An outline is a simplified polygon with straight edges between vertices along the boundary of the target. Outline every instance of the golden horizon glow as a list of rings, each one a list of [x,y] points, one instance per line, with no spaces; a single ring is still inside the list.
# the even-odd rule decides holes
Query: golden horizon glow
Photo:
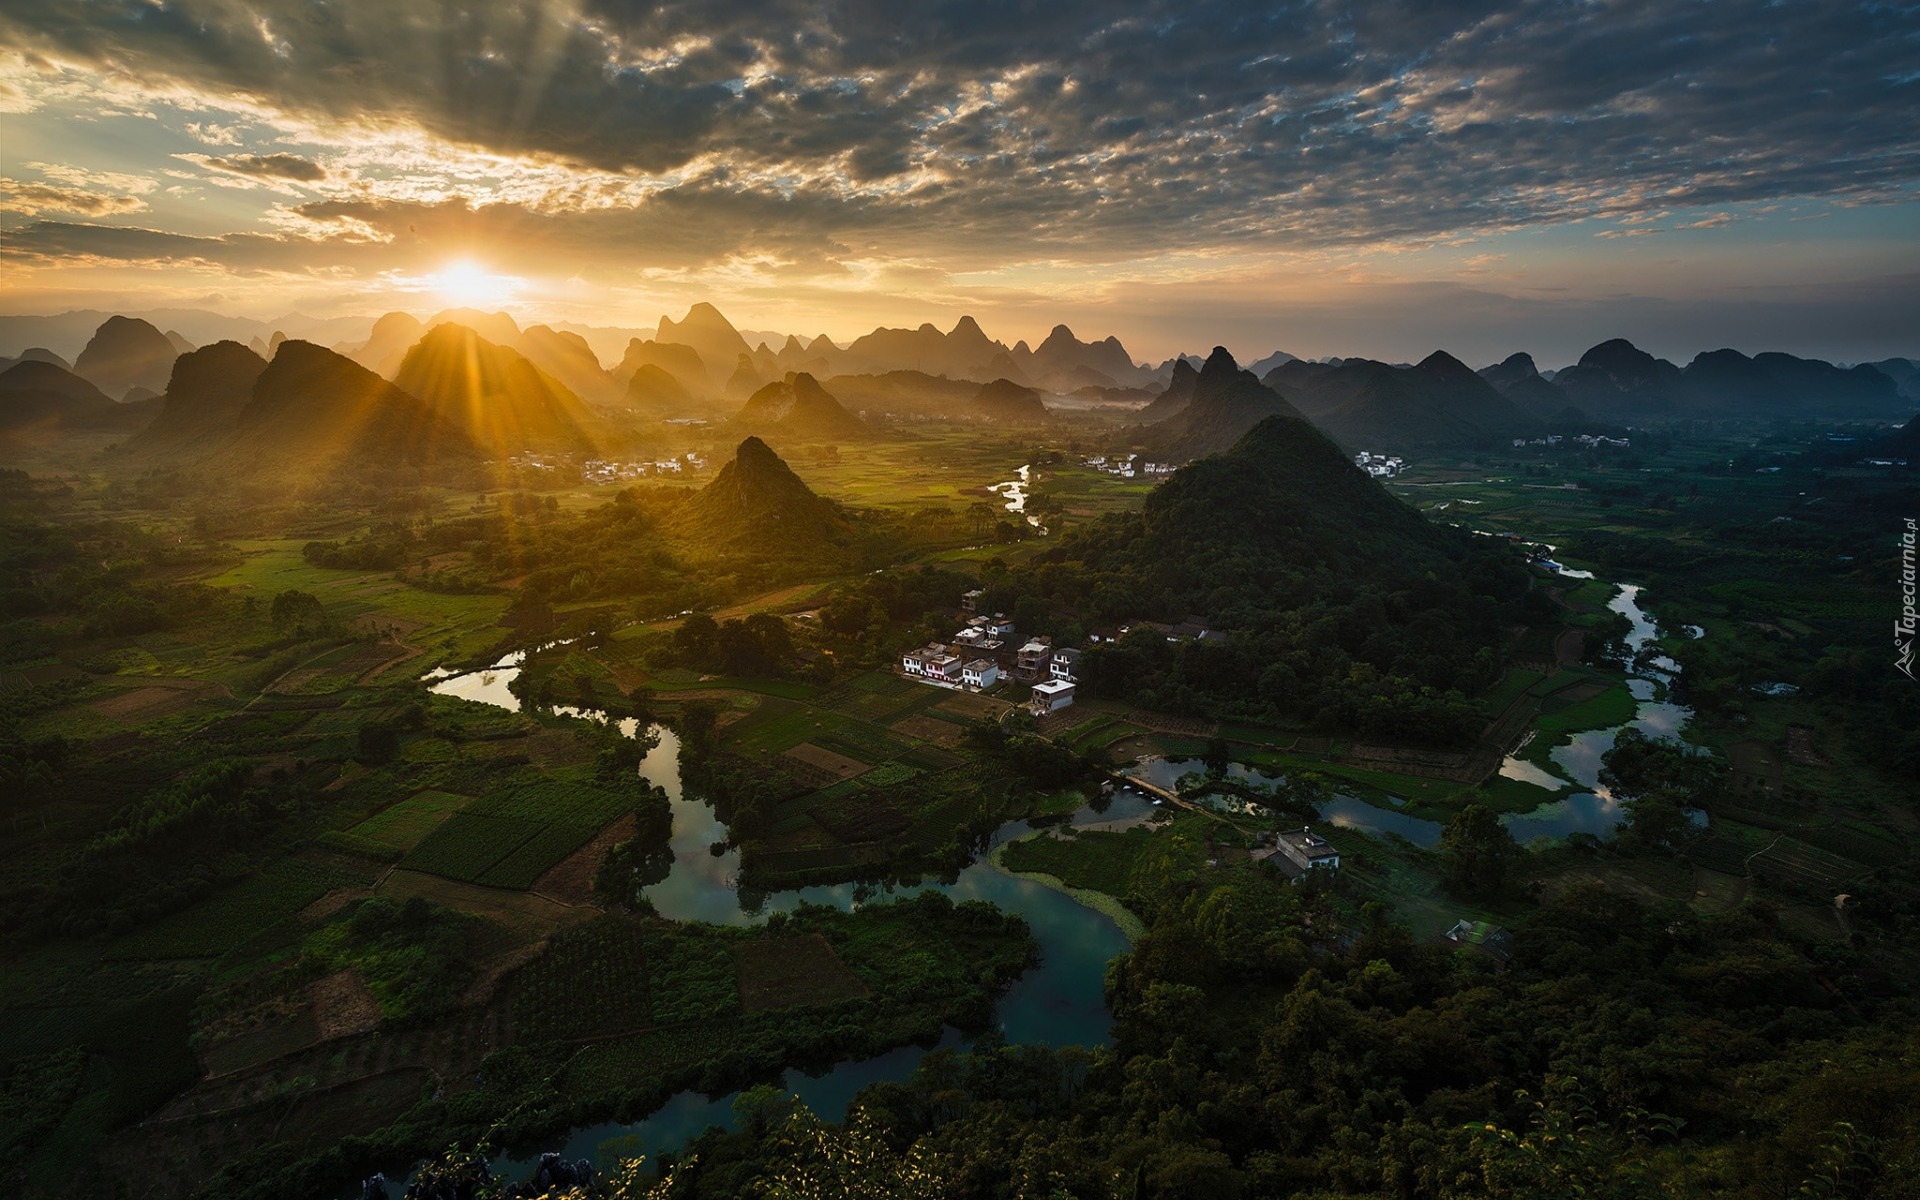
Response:
[[[482,263],[470,258],[451,260],[437,273],[428,277],[427,282],[433,294],[454,307],[481,307],[509,302],[524,286],[524,281],[516,277],[493,273]]]

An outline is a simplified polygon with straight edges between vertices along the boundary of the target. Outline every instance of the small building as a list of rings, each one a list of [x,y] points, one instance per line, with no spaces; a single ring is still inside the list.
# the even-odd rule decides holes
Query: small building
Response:
[[[999,668],[992,660],[983,658],[964,664],[961,682],[967,687],[985,689],[995,686],[1000,680]]]
[[[1462,919],[1443,936],[1446,940],[1458,946],[1480,950],[1503,962],[1510,956],[1512,948],[1512,936],[1504,928],[1486,921],[1471,921]]]
[[[989,634],[997,638],[1004,638],[1012,636],[1015,630],[1015,622],[1004,613],[996,613],[987,620],[984,627]]]
[[[1276,848],[1295,866],[1303,870],[1315,868],[1337,869],[1339,865],[1339,855],[1337,850],[1323,838],[1304,827],[1298,830],[1281,832],[1277,835]]]
[[[953,645],[977,649],[987,642],[991,640],[990,635],[982,628],[971,625],[955,634],[953,638]]]
[[[1030,705],[1037,715],[1042,715],[1071,706],[1074,700],[1075,684],[1063,680],[1049,679],[1033,685]]]
[[[1036,677],[1046,672],[1048,662],[1052,653],[1051,639],[1045,636],[1032,638],[1016,652],[1016,671],[1029,677]]]
[[[925,670],[926,678],[949,683],[961,683],[964,664],[959,656],[948,653],[929,656],[926,661]]]
[[[964,593],[961,598],[961,607],[964,611],[972,613],[977,611],[980,600],[984,595],[984,589],[974,589]]]
[[[902,658],[902,671],[909,676],[922,676],[926,675],[927,650],[923,649],[906,653]]]
[[[1049,674],[1052,679],[1071,681],[1075,680],[1080,653],[1077,649],[1065,648],[1054,651],[1049,663]]]

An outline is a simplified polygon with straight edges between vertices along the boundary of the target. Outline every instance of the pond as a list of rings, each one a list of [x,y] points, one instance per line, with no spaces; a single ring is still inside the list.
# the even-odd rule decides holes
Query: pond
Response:
[[[1188,774],[1203,773],[1207,770],[1206,761],[1195,758],[1172,759],[1163,757],[1153,757],[1141,761],[1126,772],[1168,791],[1175,790],[1181,777]],[[1228,763],[1227,777],[1234,781],[1258,786],[1271,784],[1281,777],[1263,773],[1242,763]]]
[[[1383,808],[1353,796],[1337,795],[1320,805],[1321,819],[1337,827],[1352,829],[1377,836],[1396,835],[1422,848],[1430,848],[1438,844],[1443,828],[1439,823]]]

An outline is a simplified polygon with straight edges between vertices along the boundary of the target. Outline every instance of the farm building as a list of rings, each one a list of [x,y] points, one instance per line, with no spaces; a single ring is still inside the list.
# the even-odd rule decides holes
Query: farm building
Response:
[[[1313,868],[1335,869],[1339,867],[1339,853],[1325,839],[1303,827],[1298,830],[1280,832],[1277,836],[1276,849],[1295,866],[1303,870]]]
[[[994,687],[1000,680],[999,666],[991,660],[982,658],[965,664],[963,668],[962,680],[966,687],[984,689]]]
[[[1042,715],[1070,706],[1074,700],[1075,684],[1054,678],[1033,684],[1031,706],[1036,713]]]

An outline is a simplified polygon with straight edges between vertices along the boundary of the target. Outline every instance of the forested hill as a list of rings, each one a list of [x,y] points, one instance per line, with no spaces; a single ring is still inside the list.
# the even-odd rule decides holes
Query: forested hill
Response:
[[[1089,653],[1085,671],[1093,691],[1176,712],[1269,721],[1286,719],[1434,742],[1463,741],[1478,730],[1481,717],[1466,697],[1489,683],[1499,670],[1501,630],[1521,620],[1530,585],[1523,565],[1506,545],[1431,523],[1353,465],[1327,437],[1301,420],[1277,417],[1261,422],[1226,454],[1200,460],[1175,473],[1136,514],[1121,514],[1069,533],[1033,575],[1051,602],[1073,608],[1090,623],[1179,622],[1196,615],[1229,639],[1172,642],[1159,630],[1141,630]]]
[[[740,443],[733,460],[723,465],[717,477],[691,499],[675,520],[675,529],[684,536],[706,545],[795,552],[816,550],[825,544],[844,540],[851,526],[834,504],[818,496],[758,437],[749,437]]]
[[[1230,581],[1268,582],[1273,571],[1315,566],[1345,575],[1367,573],[1405,577],[1448,566],[1457,558],[1464,538],[1456,531],[1430,523],[1354,465],[1329,437],[1304,421],[1275,415],[1258,424],[1227,453],[1199,460],[1178,471],[1146,499],[1140,516],[1145,552],[1179,570],[1166,572],[1169,587],[1187,580],[1206,594]]]

